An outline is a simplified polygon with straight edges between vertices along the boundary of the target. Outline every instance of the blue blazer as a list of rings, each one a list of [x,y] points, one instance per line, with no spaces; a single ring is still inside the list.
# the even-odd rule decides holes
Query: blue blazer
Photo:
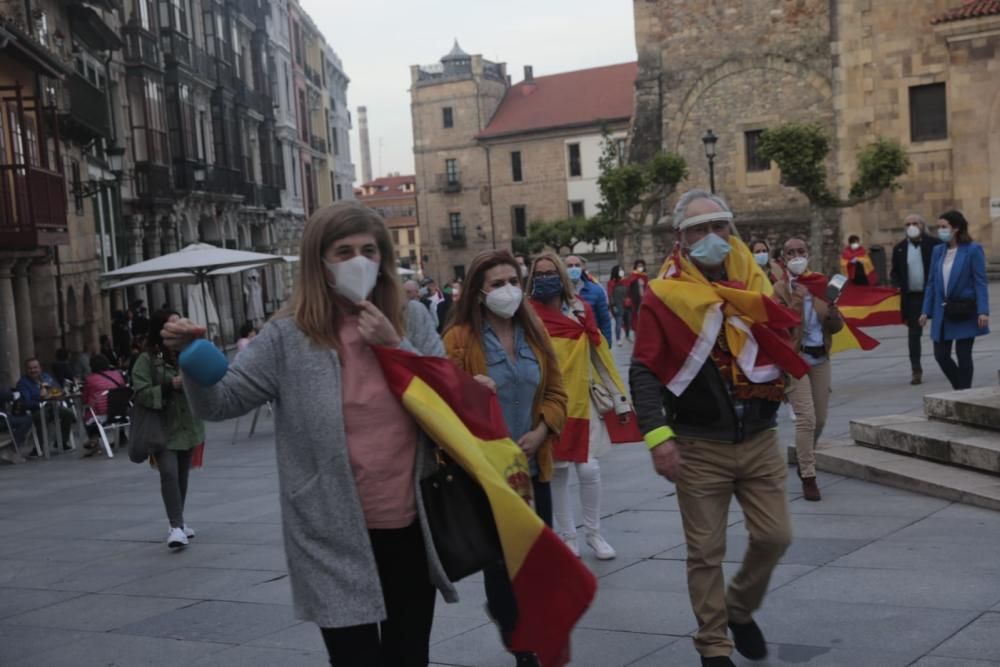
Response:
[[[582,285],[579,291],[579,296],[590,305],[595,315],[597,326],[610,346],[612,342],[612,320],[610,314],[606,292],[602,286],[584,276],[581,277]]]
[[[933,249],[930,272],[925,290],[922,312],[932,320],[931,337],[934,342],[965,339],[988,334],[989,328],[979,329],[976,318],[959,322],[949,321],[944,316],[944,302],[950,299],[974,299],[977,305],[977,315],[989,315],[989,307],[984,250],[978,243],[959,244],[948,282],[947,295],[944,290],[943,264],[948,245],[943,243]]]

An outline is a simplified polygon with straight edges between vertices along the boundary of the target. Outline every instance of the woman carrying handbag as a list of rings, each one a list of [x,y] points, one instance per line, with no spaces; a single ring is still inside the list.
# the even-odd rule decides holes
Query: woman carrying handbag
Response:
[[[930,318],[935,359],[955,390],[966,389],[972,387],[973,371],[972,349],[975,337],[989,334],[989,304],[984,251],[981,245],[972,241],[967,220],[959,211],[951,210],[939,215],[937,235],[944,242],[934,248],[919,323],[922,328]],[[953,342],[957,361],[952,359],[951,353]]]
[[[150,461],[159,471],[162,496],[170,526],[167,543],[171,549],[185,547],[196,533],[185,523],[184,511],[189,474],[196,449],[205,442],[205,430],[203,422],[192,414],[174,352],[164,345],[161,332],[166,324],[180,319],[176,312],[161,309],[153,314],[145,349],[138,357],[132,371],[134,396],[133,425],[134,432],[130,442],[130,457],[135,460],[135,447],[147,447]],[[157,443],[146,442],[145,432]]]
[[[551,444],[561,431],[566,418],[566,395],[552,347],[541,324],[524,300],[521,273],[514,257],[505,251],[486,251],[472,261],[460,298],[452,308],[452,318],[444,333],[446,353],[459,367],[496,392],[508,430],[528,458],[532,489],[524,491],[533,496],[536,512],[548,525],[552,525],[552,504],[549,483],[552,473]],[[484,571],[488,611],[499,627],[506,644],[517,614],[503,561]],[[537,665],[535,655],[528,653],[514,653],[518,666]]]

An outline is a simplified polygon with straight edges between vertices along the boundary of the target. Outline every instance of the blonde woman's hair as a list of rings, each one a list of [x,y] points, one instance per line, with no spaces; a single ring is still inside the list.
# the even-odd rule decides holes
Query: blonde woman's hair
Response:
[[[569,304],[574,301],[575,295],[564,263],[557,253],[550,252],[546,252],[533,259],[527,282],[526,291],[528,295],[532,295],[537,265],[540,261],[547,260],[553,263],[556,268],[562,284],[562,288],[561,299],[564,304]]]
[[[377,283],[369,299],[390,321],[399,334],[403,336],[403,294],[395,266],[395,253],[390,236],[382,218],[372,210],[357,202],[343,201],[317,210],[306,223],[301,243],[297,279],[290,304],[279,312],[278,317],[292,317],[299,328],[316,344],[334,348],[342,352],[339,331],[346,313],[335,297],[335,292],[329,283],[331,279],[323,261],[323,255],[337,240],[356,234],[373,234],[381,257]]]

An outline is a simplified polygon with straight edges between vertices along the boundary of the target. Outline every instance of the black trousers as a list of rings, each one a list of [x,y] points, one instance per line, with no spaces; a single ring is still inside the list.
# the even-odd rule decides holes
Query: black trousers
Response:
[[[191,461],[194,449],[184,450],[167,450],[155,456],[156,465],[160,475],[162,497],[171,528],[182,528],[185,524],[183,515]]]
[[[924,292],[908,292],[903,297],[905,301],[904,313],[906,314],[906,324],[908,328],[908,345],[912,371],[922,371],[921,357],[922,357],[921,341],[923,334],[923,328],[919,323],[919,318],[923,305]]]
[[[972,350],[975,337],[950,341],[934,342],[934,356],[941,369],[955,390],[971,388],[973,377],[973,367]],[[952,342],[954,343],[957,362],[951,358]]]
[[[388,618],[384,622],[339,628],[322,628],[322,634],[332,667],[427,667],[429,660],[429,641],[433,619],[436,591],[429,579],[427,559],[419,522],[406,528],[389,530],[368,530],[382,588]]]

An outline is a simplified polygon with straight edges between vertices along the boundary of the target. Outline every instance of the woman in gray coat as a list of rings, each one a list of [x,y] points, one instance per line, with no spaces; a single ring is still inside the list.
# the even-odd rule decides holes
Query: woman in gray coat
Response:
[[[221,382],[207,388],[184,380],[194,412],[208,420],[224,420],[244,414],[269,400],[274,404],[277,457],[285,548],[297,617],[319,624],[333,665],[351,667],[426,666],[436,587],[449,602],[458,597],[444,574],[430,538],[420,496],[419,480],[430,462],[425,436],[391,393],[370,345],[392,346],[443,357],[442,344],[419,303],[405,305],[395,268],[395,253],[384,223],[376,213],[354,202],[343,202],[318,210],[306,224],[300,254],[300,273],[291,305],[276,316],[238,356]],[[163,337],[177,350],[205,332],[200,325],[185,320],[166,324]]]

